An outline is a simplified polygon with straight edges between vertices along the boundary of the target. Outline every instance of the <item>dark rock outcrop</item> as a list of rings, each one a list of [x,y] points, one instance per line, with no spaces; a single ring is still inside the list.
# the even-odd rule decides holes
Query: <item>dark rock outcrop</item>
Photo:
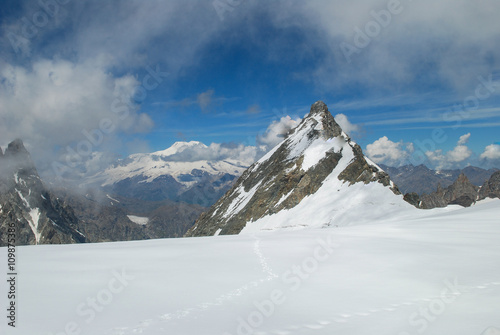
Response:
[[[183,237],[186,232],[192,227],[199,216],[206,208],[196,205],[184,203],[170,203],[162,206],[158,208],[149,215],[149,222],[145,227],[146,233],[148,236],[156,238],[164,238]]]
[[[487,198],[500,198],[500,171],[498,171],[492,175],[489,180],[486,181],[481,188],[479,192],[479,199],[481,200]]]
[[[420,196],[416,193],[412,192],[414,193],[409,193],[405,194],[403,199],[407,202],[414,206],[418,208],[420,208]]]
[[[428,194],[423,194],[418,200],[418,204],[416,207],[424,209],[429,209],[439,207],[445,207],[451,204],[457,204],[464,207],[468,207],[475,203],[478,197],[479,187],[472,184],[464,173],[461,173],[453,184],[444,189],[439,183],[437,190],[435,192]],[[411,203],[415,205],[417,202],[416,194],[411,195],[412,201]],[[407,195],[408,199],[411,196]]]
[[[89,242],[123,241],[182,237],[193,224],[202,211],[207,208],[196,205],[166,200],[155,202],[130,198],[114,195],[109,198],[105,195],[89,191],[83,195],[63,189],[55,189],[54,192],[69,205],[73,208],[75,214],[81,223],[81,232],[85,234]],[[140,225],[130,220],[128,214],[149,219],[147,224]]]

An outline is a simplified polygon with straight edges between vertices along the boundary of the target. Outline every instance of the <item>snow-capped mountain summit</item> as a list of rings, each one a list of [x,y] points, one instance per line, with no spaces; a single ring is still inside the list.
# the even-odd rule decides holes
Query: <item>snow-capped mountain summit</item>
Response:
[[[199,141],[191,141],[189,142],[176,142],[170,147],[164,150],[151,153],[143,153],[133,154],[121,161],[115,166],[107,169],[104,173],[98,176],[103,180],[102,186],[110,185],[125,179],[140,176],[146,177],[143,182],[150,182],[159,177],[165,175],[170,175],[178,182],[187,187],[193,186],[195,180],[186,176],[193,173],[193,170],[197,170],[211,174],[226,174],[239,175],[248,167],[239,161],[227,159],[222,161],[210,160],[195,160],[191,157],[193,150],[205,150],[209,147]]]
[[[301,122],[283,141],[245,171],[230,191],[197,220],[194,226],[188,231],[187,236],[197,236],[225,234],[234,234],[264,230],[288,229],[299,229],[303,227],[318,227],[334,225],[346,225],[356,222],[369,221],[387,215],[391,212],[405,210],[411,211],[416,209],[404,201],[397,187],[383,170],[363,155],[361,148],[354,142],[348,136],[335,121],[324,102],[318,101],[312,105],[310,112]]]
[[[208,146],[198,141],[191,141],[187,142],[183,141],[177,141],[170,147],[166,149],[161,151],[153,152],[152,155],[167,157],[184,152],[189,149],[208,149]]]
[[[97,184],[116,194],[129,197],[155,201],[168,199],[208,206],[212,205],[229,188],[231,184],[248,166],[243,162],[233,159],[224,159],[220,160],[215,157],[211,160],[209,147],[200,142],[193,141],[189,142],[177,142],[167,149],[151,153],[140,153],[131,155],[85,181],[88,183]],[[208,156],[207,159],[199,158]]]

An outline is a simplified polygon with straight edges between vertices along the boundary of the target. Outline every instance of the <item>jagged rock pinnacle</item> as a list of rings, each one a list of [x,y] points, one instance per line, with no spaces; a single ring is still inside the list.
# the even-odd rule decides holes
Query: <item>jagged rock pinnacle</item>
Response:
[[[329,111],[327,105],[321,101],[317,101],[312,105],[309,113],[301,122],[297,127],[290,132],[289,136],[306,128],[308,133],[307,136],[310,138],[318,136],[324,139],[328,139],[342,135],[343,132],[341,128],[337,123],[332,115]],[[319,122],[321,125],[317,126]]]
[[[481,188],[479,192],[478,198],[481,200],[489,197],[490,198],[500,198],[500,171],[496,171],[490,178],[490,179],[485,182]]]
[[[24,146],[23,141],[20,139],[15,139],[15,140],[8,144],[8,146],[6,150],[5,151],[5,156],[12,156],[20,154],[26,155],[30,155]]]
[[[465,174],[462,172],[455,181],[454,183],[446,188],[443,188],[440,183],[439,183],[436,191],[430,194],[424,194],[420,197],[419,208],[428,209],[438,207],[445,207],[450,204],[457,204],[465,207],[469,207],[477,200],[479,188],[471,183]]]
[[[0,246],[7,246],[7,230],[15,224],[16,230],[16,241],[17,245],[36,244],[50,244],[84,242],[86,238],[78,230],[78,220],[73,214],[72,209],[52,195],[44,186],[32,161],[28,152],[19,138],[9,144],[1,161],[0,172],[0,226]]]
[[[3,155],[2,164],[4,177],[10,173],[14,173],[17,169],[23,169],[28,172],[36,170],[33,162],[29,153],[24,146],[22,139],[17,139],[9,143]]]
[[[316,101],[311,107],[309,115],[320,114],[320,113],[324,114],[329,111],[328,110],[327,105],[322,101]]]

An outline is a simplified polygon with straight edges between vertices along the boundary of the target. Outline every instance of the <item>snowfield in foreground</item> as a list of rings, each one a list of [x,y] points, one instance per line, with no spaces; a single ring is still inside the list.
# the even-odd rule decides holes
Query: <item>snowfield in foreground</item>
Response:
[[[470,208],[450,208],[446,210],[432,210],[417,218],[386,221],[380,220],[369,224],[242,235],[93,244],[18,247],[17,328],[7,327],[6,308],[7,287],[4,279],[1,284],[3,308],[1,334],[78,334],[101,335],[156,334],[278,334],[326,334],[383,335],[444,334],[463,335],[500,334],[500,199],[483,201]],[[0,256],[4,265],[7,259],[6,248],[0,248]]]

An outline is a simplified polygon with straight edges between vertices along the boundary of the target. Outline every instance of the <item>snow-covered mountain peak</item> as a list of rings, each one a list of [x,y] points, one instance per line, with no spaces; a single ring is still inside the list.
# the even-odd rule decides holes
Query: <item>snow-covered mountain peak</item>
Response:
[[[403,208],[407,209],[411,206],[404,201],[397,188],[383,170],[364,156],[360,147],[352,141],[335,121],[324,103],[319,101],[312,105],[310,112],[295,129],[291,131],[285,139],[246,171],[232,188],[207,212],[202,215],[187,236],[212,235],[218,231],[222,234],[236,234],[241,232],[285,228],[295,229],[307,226],[320,226],[334,224],[350,224],[349,220],[365,215],[364,219],[370,218],[370,211],[376,216]]]
[[[242,174],[248,166],[240,161],[233,159],[219,159],[212,149],[199,141],[177,142],[167,149],[151,153],[140,153],[131,155],[124,159],[119,160],[108,168],[86,179],[85,183],[103,187],[109,192],[127,197],[135,197],[140,199],[158,201],[168,199],[198,204],[204,206],[210,206],[230,187],[235,179]]]
[[[206,149],[209,147],[204,144],[198,141],[192,141],[186,142],[182,141],[178,141],[168,148],[164,150],[153,152],[152,155],[167,157],[172,155],[177,154],[189,149]]]

